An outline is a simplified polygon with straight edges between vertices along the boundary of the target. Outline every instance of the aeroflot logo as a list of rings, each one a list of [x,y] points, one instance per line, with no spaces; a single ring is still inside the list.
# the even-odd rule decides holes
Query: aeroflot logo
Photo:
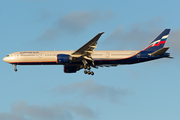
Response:
[[[150,44],[149,46],[152,46],[150,47],[157,45],[155,46],[159,46],[159,44],[161,44],[165,43],[166,39],[167,39],[168,35],[166,35],[162,37],[161,40],[157,40]]]
[[[24,52],[20,52],[21,54],[24,53],[40,53],[36,51],[32,51],[30,52],[26,51]]]
[[[158,41],[154,41],[154,42],[149,45],[152,46],[153,46],[159,43],[161,40],[156,40]]]

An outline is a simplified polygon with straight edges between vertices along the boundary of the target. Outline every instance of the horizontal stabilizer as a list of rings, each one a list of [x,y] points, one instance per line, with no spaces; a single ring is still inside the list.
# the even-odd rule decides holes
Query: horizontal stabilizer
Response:
[[[174,57],[165,57],[168,58],[174,59]]]
[[[170,47],[166,47],[162,48],[148,55],[154,55],[155,56],[159,55],[163,55],[169,48]]]

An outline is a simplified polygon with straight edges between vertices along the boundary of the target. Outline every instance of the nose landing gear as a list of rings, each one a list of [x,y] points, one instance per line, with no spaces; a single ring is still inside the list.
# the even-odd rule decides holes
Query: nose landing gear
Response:
[[[14,71],[17,72],[17,65],[13,64],[14,68]]]

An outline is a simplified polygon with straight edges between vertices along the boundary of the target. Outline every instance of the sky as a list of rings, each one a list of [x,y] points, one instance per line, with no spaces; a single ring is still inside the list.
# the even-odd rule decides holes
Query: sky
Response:
[[[180,95],[179,97],[180,89],[180,54],[180,27],[179,25],[180,17],[179,13],[180,9],[180,0],[107,0],[103,1],[97,0],[0,0],[0,59],[0,120],[97,120],[180,120]],[[83,70],[76,72],[78,73],[68,74],[63,72],[63,66],[58,65],[50,66],[18,66],[18,72],[14,72],[14,68],[11,64],[5,63],[2,59],[7,55],[14,52],[23,51],[58,50],[76,50],[87,42],[100,32],[105,32],[99,40],[96,50],[142,50],[156,37],[166,28],[172,29],[165,45],[171,48],[168,51],[174,59],[169,59],[165,58],[157,60],[131,65],[121,65],[117,67],[103,68],[93,69],[95,76],[85,75]]]

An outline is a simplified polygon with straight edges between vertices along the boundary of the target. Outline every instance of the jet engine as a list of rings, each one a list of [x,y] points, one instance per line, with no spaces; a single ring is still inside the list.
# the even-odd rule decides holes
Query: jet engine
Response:
[[[72,59],[73,58],[69,55],[65,54],[57,54],[57,63],[69,63]]]
[[[78,66],[70,66],[64,65],[64,73],[76,73],[76,71],[80,70],[80,67]]]

